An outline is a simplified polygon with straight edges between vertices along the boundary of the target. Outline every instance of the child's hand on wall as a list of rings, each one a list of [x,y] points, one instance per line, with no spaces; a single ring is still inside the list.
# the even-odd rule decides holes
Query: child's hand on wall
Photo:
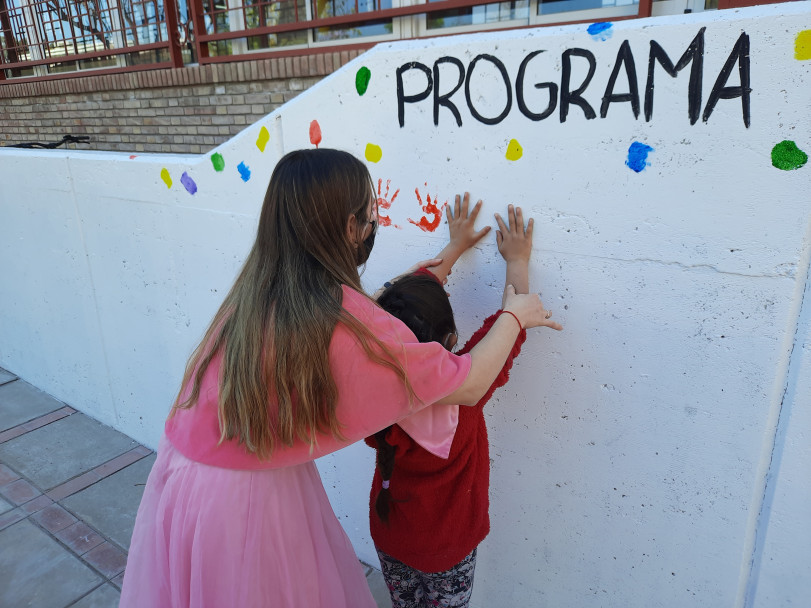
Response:
[[[534,222],[531,217],[525,227],[521,208],[508,205],[508,226],[497,212],[495,215],[499,228],[496,232],[496,238],[499,251],[506,262],[529,262],[532,249],[532,239]]]
[[[452,211],[450,206],[445,207],[450,236],[450,246],[458,250],[460,254],[477,244],[490,230],[491,226],[486,226],[477,232],[474,225],[482,206],[482,200],[478,201],[470,212],[469,209],[470,195],[466,192],[463,197],[456,195]]]
[[[499,251],[506,262],[506,272],[505,285],[513,285],[517,293],[529,293],[529,278],[528,265],[532,250],[532,239],[534,222],[531,218],[525,227],[522,210],[509,204],[508,209],[508,225],[505,225],[504,221],[499,214],[494,214],[499,227],[496,232],[496,238]]]
[[[448,245],[436,256],[443,261],[438,265],[431,268],[431,272],[444,284],[453,266],[462,254],[481,240],[491,230],[490,226],[486,226],[479,231],[475,231],[475,222],[482,205],[481,199],[470,211],[469,205],[470,195],[466,192],[463,197],[456,195],[453,209],[446,207],[446,215],[449,228],[450,238]]]

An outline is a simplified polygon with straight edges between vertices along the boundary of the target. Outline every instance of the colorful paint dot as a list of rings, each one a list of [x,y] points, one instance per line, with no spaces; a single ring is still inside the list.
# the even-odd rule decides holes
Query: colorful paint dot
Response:
[[[137,155],[131,155],[130,154],[129,159],[133,159],[137,158]]]
[[[215,171],[220,172],[224,170],[225,164],[224,159],[220,153],[215,153],[211,155],[211,160],[213,167]]]
[[[772,165],[776,168],[785,171],[798,169],[805,165],[808,160],[808,156],[805,152],[798,148],[795,142],[790,140],[784,140],[774,146],[771,152]]]
[[[183,172],[180,180],[182,184],[189,194],[194,195],[197,191],[197,186],[193,179],[189,176],[187,172]]]
[[[168,188],[171,188],[173,183],[169,172],[166,168],[162,168],[160,175],[161,178]]]
[[[241,161],[237,168],[243,181],[246,182],[250,180],[251,174],[250,168]]]
[[[320,126],[317,120],[313,120],[310,124],[309,131],[309,135],[311,143],[317,147],[320,143],[322,139],[322,135]]]
[[[367,143],[365,150],[365,158],[369,161],[375,163],[379,162],[382,157],[382,149],[378,146],[371,143]]]
[[[516,139],[511,139],[508,144],[505,156],[508,160],[513,161],[517,161],[522,157],[523,153],[523,148]]]
[[[648,154],[654,150],[653,148],[645,144],[638,142],[633,142],[629,148],[626,163],[627,166],[637,173],[641,172],[645,167],[649,165],[647,161]]]
[[[807,60],[811,59],[811,30],[802,30],[797,36],[795,40],[795,59],[800,60]]]
[[[612,37],[613,33],[613,24],[609,22],[597,22],[588,26],[587,31],[592,37],[594,39],[604,41]]]
[[[356,90],[360,96],[363,96],[367,90],[370,80],[371,76],[371,72],[367,67],[363,66],[357,71],[355,81]]]
[[[270,138],[270,134],[265,126],[262,126],[259,133],[256,143],[257,148],[263,153],[267,144]]]

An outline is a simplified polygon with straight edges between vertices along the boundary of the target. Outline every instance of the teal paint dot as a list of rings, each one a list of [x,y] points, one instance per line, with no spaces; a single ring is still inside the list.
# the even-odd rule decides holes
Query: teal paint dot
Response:
[[[223,157],[220,153],[214,153],[211,157],[211,161],[215,171],[219,172],[223,171],[225,165]]]
[[[776,168],[786,171],[798,169],[805,165],[808,160],[808,156],[805,152],[798,148],[795,142],[790,140],[784,140],[774,146],[771,152],[772,165]]]
[[[370,80],[371,76],[371,72],[367,67],[363,66],[357,71],[355,81],[356,90],[360,96],[363,96],[367,90]]]

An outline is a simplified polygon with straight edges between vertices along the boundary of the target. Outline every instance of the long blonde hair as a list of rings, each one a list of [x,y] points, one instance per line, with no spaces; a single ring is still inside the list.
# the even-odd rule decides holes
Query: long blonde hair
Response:
[[[212,321],[204,337],[188,361],[181,390],[172,410],[194,407],[199,397],[202,378],[215,353],[224,352],[219,381],[218,414],[222,441],[235,439],[261,458],[270,458],[278,442],[289,447],[297,438],[314,445],[317,433],[330,433],[341,439],[341,427],[336,415],[338,390],[330,368],[328,350],[337,322],[342,322],[355,334],[370,359],[395,371],[413,397],[413,391],[403,369],[390,351],[369,330],[342,307],[342,283],[363,294],[357,267],[357,245],[347,235],[346,224],[353,214],[363,225],[370,201],[374,199],[374,187],[366,166],[350,154],[328,148],[289,152],[275,166],[262,207],[256,239],[236,281]],[[179,401],[190,380],[193,384],[187,399]]]

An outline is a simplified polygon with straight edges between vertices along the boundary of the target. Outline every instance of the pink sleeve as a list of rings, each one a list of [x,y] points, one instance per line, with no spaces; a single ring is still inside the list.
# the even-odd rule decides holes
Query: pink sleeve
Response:
[[[363,296],[344,287],[344,307],[367,327],[392,353],[404,369],[414,393],[414,398],[410,399],[405,385],[394,371],[371,361],[354,335],[340,323],[334,333],[330,348],[330,362],[339,393],[337,415],[342,425],[343,441],[322,434],[312,454],[298,445],[279,450],[272,458],[272,467],[287,466],[322,456],[368,436],[432,404],[453,392],[463,384],[470,370],[471,359],[469,354],[458,356],[448,351],[438,343],[420,343],[409,329],[400,321],[387,313]],[[456,426],[454,423],[450,436],[444,435],[450,446]]]
[[[427,407],[401,420],[397,424],[410,438],[424,449],[437,457],[444,459],[448,458],[458,424],[459,414],[459,405],[444,404]]]

